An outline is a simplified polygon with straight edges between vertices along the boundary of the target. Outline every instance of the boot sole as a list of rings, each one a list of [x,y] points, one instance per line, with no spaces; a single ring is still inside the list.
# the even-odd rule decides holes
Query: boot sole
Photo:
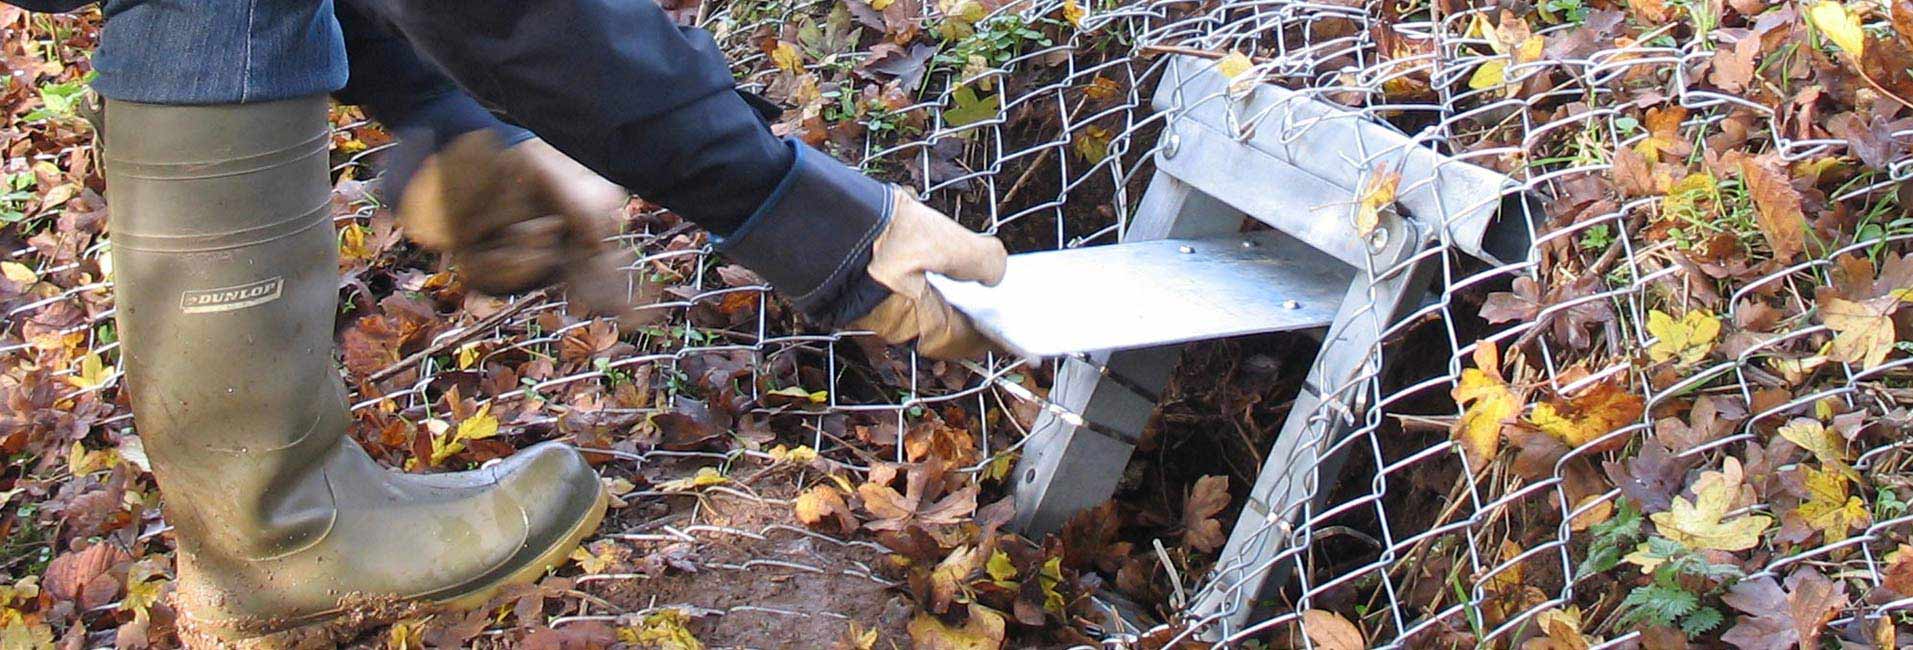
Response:
[[[366,628],[434,613],[472,610],[488,603],[506,587],[533,582],[549,570],[561,565],[602,522],[608,507],[608,495],[600,489],[592,508],[559,541],[513,571],[480,583],[457,595],[408,599],[390,597],[374,598],[347,598],[339,609],[305,618],[310,620],[276,632],[253,635],[207,622],[180,617],[178,634],[187,648],[231,648],[237,650],[312,650],[337,647],[362,633]]]

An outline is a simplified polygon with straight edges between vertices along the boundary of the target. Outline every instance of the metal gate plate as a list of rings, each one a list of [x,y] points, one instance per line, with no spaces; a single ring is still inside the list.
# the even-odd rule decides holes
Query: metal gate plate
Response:
[[[1325,327],[1332,321],[1354,271],[1335,259],[1271,230],[1222,238],[1134,242],[1010,256],[1005,280],[994,288],[933,275],[929,279],[952,305],[972,317],[983,331],[1012,352],[1036,358],[1083,352],[1136,348],[1247,334]]]

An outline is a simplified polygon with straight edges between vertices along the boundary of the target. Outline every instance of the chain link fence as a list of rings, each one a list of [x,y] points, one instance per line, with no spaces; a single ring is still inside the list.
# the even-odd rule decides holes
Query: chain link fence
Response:
[[[1146,1],[1088,4],[1044,0],[997,8],[923,4],[922,16],[981,10],[975,32],[1010,37],[940,59],[907,50],[860,52],[808,63],[819,68],[885,57],[916,60],[924,89],[850,120],[863,128],[823,135],[839,154],[909,188],[969,226],[1004,237],[1021,251],[1112,244],[1124,235],[1178,113],[1198,104],[1239,102],[1229,91],[1156,111],[1150,105],[1173,60],[1250,64],[1230,76],[1280,86],[1398,129],[1419,145],[1507,175],[1547,204],[1525,261],[1497,266],[1459,252],[1445,235],[1404,263],[1433,269],[1432,293],[1384,328],[1354,384],[1322,387],[1331,396],[1313,419],[1351,422],[1345,434],[1306,440],[1289,472],[1306,477],[1307,492],[1280,515],[1251,515],[1282,550],[1249,564],[1227,555],[1201,576],[1186,576],[1185,617],[1155,630],[1109,631],[1106,648],[1174,647],[1176,643],[1320,647],[1323,610],[1357,621],[1370,647],[1429,647],[1466,637],[1495,648],[1534,638],[1569,607],[1595,647],[1628,647],[1645,641],[1616,598],[1631,563],[1586,570],[1601,522],[1618,516],[1629,459],[1661,427],[1698,427],[1692,412],[1707,411],[1720,432],[1673,451],[1675,463],[1712,468],[1759,445],[1776,475],[1797,465],[1769,442],[1777,425],[1816,414],[1861,414],[1866,426],[1900,432],[1909,357],[1868,364],[1829,361],[1820,344],[1838,332],[1810,318],[1787,317],[1674,373],[1643,351],[1668,339],[1651,315],[1691,304],[1748,333],[1776,305],[1810,303],[1818,288],[1847,284],[1852,258],[1876,262],[1904,251],[1913,231],[1898,222],[1897,188],[1911,172],[1901,145],[1824,197],[1824,207],[1868,216],[1860,234],[1751,271],[1693,253],[1713,232],[1664,226],[1670,195],[1705,189],[1713,203],[1749,203],[1747,183],[1727,178],[1669,193],[1596,192],[1587,179],[1616,176],[1617,154],[1652,140],[1664,155],[1726,155],[1715,146],[1772,154],[1783,167],[1861,154],[1847,138],[1815,137],[1796,106],[1752,99],[1752,82],[1723,82],[1718,61],[1753,31],[1705,24],[1706,2],[1683,5],[1662,24],[1625,25],[1616,12],[1549,0],[1535,34],[1546,51],[1521,53],[1529,41],[1496,33],[1510,22],[1497,6],[1456,3],[1260,0]],[[516,425],[579,433],[565,413],[574,389],[640,373],[691,381],[719,375],[762,411],[731,423],[742,430],[790,420],[825,461],[853,468],[912,460],[900,438],[925,411],[1004,412],[1047,407],[1037,370],[1007,358],[969,367],[916,358],[857,334],[807,330],[756,281],[712,256],[695,233],[670,222],[643,220],[625,240],[645,255],[632,272],[671,279],[666,322],[637,334],[631,348],[581,371],[520,378],[480,398],[524,405]],[[563,302],[542,295],[501,302],[489,317],[443,329],[401,364],[361,375],[354,408],[362,413],[428,410],[447,378],[484,372],[488,358],[551,353],[593,335],[594,322],[556,319]],[[1450,435],[1467,412],[1450,397],[1486,345],[1516,366],[1510,381],[1565,405],[1611,385],[1641,402],[1624,420],[1521,466],[1532,444],[1473,459]],[[698,561],[742,579],[770,568],[895,586],[872,568],[883,549],[778,523],[704,524],[691,520],[607,535],[643,548],[724,538],[749,540],[747,552]],[[700,21],[720,36],[744,84],[801,107],[782,127],[804,128],[804,110],[828,112],[855,88],[781,88],[765,34],[841,29],[842,3],[776,4],[707,5]],[[1856,587],[1880,587],[1913,514],[1875,506],[1893,496],[1861,488],[1871,514],[1840,539],[1817,535],[1757,552],[1745,582],[1812,567]],[[9,308],[0,354],[28,354],[36,336],[82,336],[85,348],[111,361],[110,282],[96,280]],[[1850,437],[1849,463],[1877,489],[1913,485],[1905,440],[1878,432]],[[1023,445],[1025,420],[979,416],[972,473],[984,474]],[[1853,602],[1826,623],[1838,635],[1905,617],[1913,597]],[[5,254],[45,277],[98,261],[108,245],[104,237],[62,262],[29,245]],[[633,468],[686,454],[717,463],[762,453],[646,452],[606,445],[595,449]],[[832,616],[823,608],[733,603],[707,615]],[[1238,114],[1240,133],[1274,129],[1300,140],[1312,127],[1269,114]],[[702,406],[678,402],[594,411],[625,422]],[[1527,303],[1520,316],[1489,324],[1481,312],[1504,291]],[[377,209],[365,200],[342,202],[339,223],[371,227]],[[1244,572],[1286,577],[1264,594],[1230,589]],[[1063,40],[1018,33],[1043,21],[1072,23]],[[892,439],[895,456],[876,459],[848,440]],[[1731,515],[1783,516],[1783,508],[1737,503]],[[770,386],[800,387],[816,399],[776,400]],[[131,416],[117,406],[96,425],[124,429]],[[787,508],[789,501],[741,491],[734,497]],[[343,173],[381,151],[375,145],[340,165]],[[115,391],[116,374],[102,381],[74,391]],[[639,490],[633,498],[679,498],[681,493]],[[1401,269],[1370,268],[1357,273],[1382,278]],[[606,573],[578,583],[640,578]]]

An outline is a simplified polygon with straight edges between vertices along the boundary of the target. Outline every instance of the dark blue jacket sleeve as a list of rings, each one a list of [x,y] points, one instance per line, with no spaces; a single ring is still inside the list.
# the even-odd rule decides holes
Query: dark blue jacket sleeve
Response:
[[[775,138],[760,115],[735,91],[726,60],[707,33],[675,24],[655,2],[640,0],[465,0],[371,0],[417,49],[470,92],[607,178],[702,225],[719,239],[718,250],[763,276],[813,318],[835,326],[862,315],[889,294],[866,274],[871,241],[887,222],[892,202],[890,188],[800,144]]]
[[[350,74],[346,86],[333,94],[340,103],[359,106],[398,136],[399,144],[385,157],[386,168],[382,178],[388,202],[397,203],[412,174],[425,158],[461,135],[483,129],[491,130],[504,145],[516,144],[534,137],[530,131],[504,122],[487,110],[430,63],[422,59],[412,47],[365,5],[366,0],[335,0],[334,8],[343,36]]]

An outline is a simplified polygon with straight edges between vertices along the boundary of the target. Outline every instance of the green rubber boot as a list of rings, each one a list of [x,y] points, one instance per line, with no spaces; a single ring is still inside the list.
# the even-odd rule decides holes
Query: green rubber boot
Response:
[[[338,286],[335,238],[328,211],[326,99],[311,97],[270,103],[190,108],[109,101],[106,140],[112,252],[118,289],[117,318],[133,411],[177,538],[181,635],[191,647],[330,647],[370,625],[430,609],[480,606],[504,585],[533,580],[563,559],[600,522],[606,503],[599,480],[575,449],[554,443],[538,445],[482,470],[434,475],[406,475],[380,467],[345,432],[349,417],[332,343]]]

